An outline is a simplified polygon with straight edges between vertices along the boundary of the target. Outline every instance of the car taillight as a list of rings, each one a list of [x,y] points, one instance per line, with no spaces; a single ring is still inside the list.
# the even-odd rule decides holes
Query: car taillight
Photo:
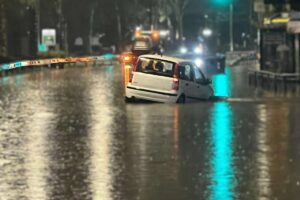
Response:
[[[132,60],[132,56],[126,55],[128,56],[124,56],[123,61],[125,63],[131,63],[133,59]]]
[[[173,90],[177,91],[178,89],[179,91],[179,79],[177,78],[173,78],[172,89]]]
[[[131,84],[132,80],[132,72],[133,68],[132,70],[132,65],[125,65],[124,68],[125,84],[126,86],[129,81]]]

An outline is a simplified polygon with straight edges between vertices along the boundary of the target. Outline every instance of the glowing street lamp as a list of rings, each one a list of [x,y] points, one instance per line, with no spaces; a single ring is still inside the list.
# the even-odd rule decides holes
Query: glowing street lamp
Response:
[[[203,36],[208,37],[210,37],[212,34],[213,33],[211,29],[207,28],[206,27],[203,31]]]

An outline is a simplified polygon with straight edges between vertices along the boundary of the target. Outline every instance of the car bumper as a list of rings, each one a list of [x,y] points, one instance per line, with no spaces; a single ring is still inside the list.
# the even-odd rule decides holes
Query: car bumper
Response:
[[[126,97],[129,98],[134,98],[138,99],[151,101],[165,103],[176,103],[178,98],[178,97],[177,93],[168,93],[150,90],[148,90],[132,87],[128,86],[126,89]]]

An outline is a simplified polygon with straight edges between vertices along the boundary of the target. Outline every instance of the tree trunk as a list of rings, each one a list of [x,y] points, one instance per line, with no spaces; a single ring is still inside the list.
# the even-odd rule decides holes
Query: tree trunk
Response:
[[[117,49],[119,50],[120,47],[120,43],[122,39],[122,29],[121,18],[120,9],[117,1],[115,1],[116,18],[117,22],[117,35],[118,33],[117,37],[118,35],[117,42]]]
[[[7,55],[7,24],[5,4],[3,0],[0,0],[0,56],[6,57]]]
[[[92,40],[94,33],[93,34],[94,30],[93,32],[94,28],[94,19],[95,9],[93,6],[91,9],[90,21],[90,25],[89,29],[90,27],[89,34],[89,52],[91,55],[93,51],[92,46]]]
[[[182,41],[183,37],[183,16],[181,13],[177,18],[178,27],[179,41]]]

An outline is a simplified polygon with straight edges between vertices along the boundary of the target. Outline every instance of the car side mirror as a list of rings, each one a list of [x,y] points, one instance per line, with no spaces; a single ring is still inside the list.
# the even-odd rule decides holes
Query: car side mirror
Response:
[[[206,79],[206,83],[207,85],[212,84],[212,80],[210,79]]]

